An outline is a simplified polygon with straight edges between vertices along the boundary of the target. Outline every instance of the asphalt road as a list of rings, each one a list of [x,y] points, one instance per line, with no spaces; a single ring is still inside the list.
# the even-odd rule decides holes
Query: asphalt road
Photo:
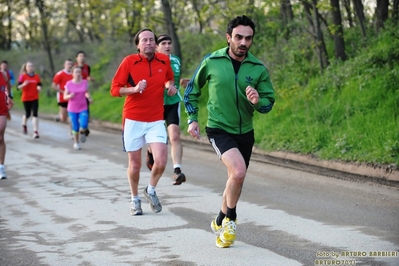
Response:
[[[80,151],[73,150],[65,124],[40,120],[40,139],[34,139],[21,133],[21,118],[13,114],[13,119],[9,121],[5,137],[7,145],[6,168],[9,179],[0,180],[0,192],[2,205],[0,211],[0,265],[399,265],[399,188],[366,181],[334,178],[256,161],[251,162],[240,201],[237,207],[238,216],[237,239],[235,244],[227,249],[219,249],[214,245],[215,237],[208,226],[219,210],[226,177],[226,170],[209,146],[185,142],[184,149],[183,169],[188,181],[180,186],[172,186],[172,166],[170,160],[166,171],[156,189],[163,207],[162,212],[157,214],[152,212],[142,193],[144,215],[139,217],[129,216],[130,193],[126,176],[127,156],[121,149],[121,134],[92,129],[87,141]],[[141,192],[148,183],[150,173],[143,163],[139,188]],[[32,131],[30,123],[28,129]]]

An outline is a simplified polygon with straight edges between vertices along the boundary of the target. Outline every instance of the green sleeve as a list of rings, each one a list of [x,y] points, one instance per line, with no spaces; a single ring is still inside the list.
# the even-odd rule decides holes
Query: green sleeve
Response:
[[[257,85],[255,89],[257,90],[259,95],[259,99],[258,103],[254,105],[255,110],[256,110],[261,113],[267,113],[271,111],[275,101],[274,90],[272,83],[268,74],[267,70],[266,69],[261,73],[261,78]]]
[[[187,86],[184,96],[184,103],[186,111],[188,115],[189,120],[193,120],[198,121],[198,113],[199,109],[198,106],[199,98],[201,95],[201,90],[205,85],[207,81],[208,77],[207,71],[206,60],[207,57],[205,57],[195,72],[193,76]]]

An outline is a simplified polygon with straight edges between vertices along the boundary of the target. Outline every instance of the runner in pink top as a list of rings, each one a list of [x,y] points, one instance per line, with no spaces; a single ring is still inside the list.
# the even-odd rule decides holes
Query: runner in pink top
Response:
[[[86,142],[86,137],[88,134],[88,105],[86,100],[86,96],[91,102],[91,98],[88,91],[88,85],[87,80],[82,80],[82,72],[80,67],[74,66],[72,70],[73,79],[69,81],[65,84],[64,93],[64,99],[68,99],[68,105],[67,109],[70,119],[72,127],[72,132],[74,136],[74,143],[73,147],[78,150],[80,150],[79,138],[82,143]]]
[[[68,81],[65,86],[68,90],[71,96],[72,93],[73,95],[70,99],[68,103],[68,107],[67,110],[68,112],[79,113],[83,111],[87,110],[87,103],[84,97],[86,96],[88,85],[87,80],[81,80],[80,82],[76,83],[72,81]]]

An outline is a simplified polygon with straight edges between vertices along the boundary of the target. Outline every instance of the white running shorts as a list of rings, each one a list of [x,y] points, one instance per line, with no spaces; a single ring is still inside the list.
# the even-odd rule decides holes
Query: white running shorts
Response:
[[[161,143],[167,143],[167,132],[165,126],[164,120],[161,120],[153,122],[144,122],[127,119],[125,119],[124,128],[122,135],[123,147],[126,152],[136,151],[140,149],[147,143],[152,143],[156,142]]]

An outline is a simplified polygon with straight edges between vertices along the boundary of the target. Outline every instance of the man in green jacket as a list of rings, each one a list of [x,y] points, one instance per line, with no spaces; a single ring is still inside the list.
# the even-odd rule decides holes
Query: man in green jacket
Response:
[[[212,230],[217,235],[216,246],[223,248],[228,247],[234,243],[236,236],[236,206],[240,196],[252,152],[254,141],[254,134],[252,117],[254,112],[267,113],[272,109],[275,100],[273,87],[267,70],[263,63],[249,52],[255,32],[255,24],[251,19],[245,16],[238,16],[228,23],[226,35],[228,46],[205,56],[187,86],[184,96],[184,103],[189,119],[188,133],[195,138],[200,138],[200,130],[198,122],[198,101],[203,87],[207,85],[209,96],[207,107],[208,111],[208,118],[206,128],[207,137],[218,155],[227,168],[228,177],[223,195],[221,208],[219,214],[211,223]]]

